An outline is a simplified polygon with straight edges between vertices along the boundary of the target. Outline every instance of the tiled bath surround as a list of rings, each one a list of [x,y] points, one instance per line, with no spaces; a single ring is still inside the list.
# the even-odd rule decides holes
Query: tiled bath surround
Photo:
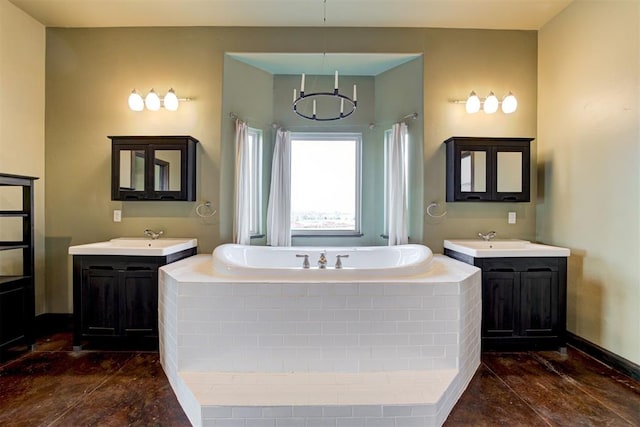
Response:
[[[160,347],[162,364],[177,395],[192,423],[210,425],[235,425],[250,419],[279,421],[275,425],[316,425],[322,420],[332,425],[358,425],[368,419],[400,420],[401,425],[438,425],[442,423],[469,381],[480,361],[480,274],[477,269],[442,256],[435,257],[431,270],[424,275],[394,282],[340,283],[260,283],[241,281],[230,283],[228,278],[215,277],[210,256],[201,255],[163,267],[160,276]],[[300,418],[300,407],[316,408]],[[358,416],[364,411],[371,415]]]

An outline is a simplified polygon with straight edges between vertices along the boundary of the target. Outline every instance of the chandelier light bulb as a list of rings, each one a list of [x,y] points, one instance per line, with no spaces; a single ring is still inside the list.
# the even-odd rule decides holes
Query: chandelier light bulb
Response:
[[[487,114],[492,114],[496,112],[498,110],[499,102],[497,98],[493,92],[490,92],[489,96],[485,99],[483,107],[484,112]]]
[[[159,97],[156,92],[152,88],[151,90],[145,99],[145,104],[147,109],[153,111],[157,111],[159,110],[161,106],[161,102]]]
[[[177,110],[179,105],[179,101],[173,89],[174,88],[171,88],[164,97],[163,102],[165,109],[169,110],[170,111],[175,111]]]
[[[142,111],[144,108],[144,102],[142,96],[134,89],[129,96],[128,101],[129,108],[133,111]]]
[[[516,111],[517,110],[518,102],[516,98],[512,93],[513,92],[509,92],[507,96],[503,99],[502,104],[502,111],[506,114],[510,114]]]
[[[466,102],[466,111],[471,114],[476,113],[480,110],[480,100],[475,91],[472,91],[469,96]]]

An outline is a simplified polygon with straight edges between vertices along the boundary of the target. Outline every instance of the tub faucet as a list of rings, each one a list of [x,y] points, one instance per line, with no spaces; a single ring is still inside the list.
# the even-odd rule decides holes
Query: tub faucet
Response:
[[[350,256],[347,254],[345,255],[336,255],[336,258],[335,269],[339,269],[343,268],[341,259],[343,258],[347,258]]]
[[[485,241],[492,241],[496,236],[496,232],[494,231],[489,231],[488,233],[484,234],[480,232],[478,234],[479,237]]]
[[[320,257],[317,264],[320,269],[325,269],[327,264],[326,252],[321,252]]]
[[[303,268],[306,269],[310,269],[309,256],[308,254],[296,254],[296,257],[300,257],[298,258],[304,257],[303,264]]]
[[[159,238],[163,233],[163,231],[161,230],[157,232],[153,231],[155,230],[145,229],[144,231],[144,235],[151,238],[153,240],[155,240]]]

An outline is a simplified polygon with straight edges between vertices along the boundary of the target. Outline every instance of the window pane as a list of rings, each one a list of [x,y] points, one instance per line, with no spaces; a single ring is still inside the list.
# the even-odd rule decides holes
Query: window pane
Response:
[[[358,169],[359,138],[347,138],[305,139],[292,136],[291,150],[291,228],[295,230],[324,230],[357,231]]]

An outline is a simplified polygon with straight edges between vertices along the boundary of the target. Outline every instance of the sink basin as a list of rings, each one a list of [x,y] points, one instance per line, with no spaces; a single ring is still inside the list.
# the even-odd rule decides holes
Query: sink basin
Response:
[[[153,240],[146,238],[118,238],[107,241],[74,246],[69,247],[68,253],[72,255],[115,255],[138,256],[164,256],[179,252],[183,250],[192,248],[197,246],[197,239],[191,238],[162,238]]]
[[[444,240],[444,248],[471,256],[475,258],[517,257],[568,257],[570,254],[570,249],[559,247],[534,243],[524,240],[517,240],[495,240],[491,241],[475,240]]]

